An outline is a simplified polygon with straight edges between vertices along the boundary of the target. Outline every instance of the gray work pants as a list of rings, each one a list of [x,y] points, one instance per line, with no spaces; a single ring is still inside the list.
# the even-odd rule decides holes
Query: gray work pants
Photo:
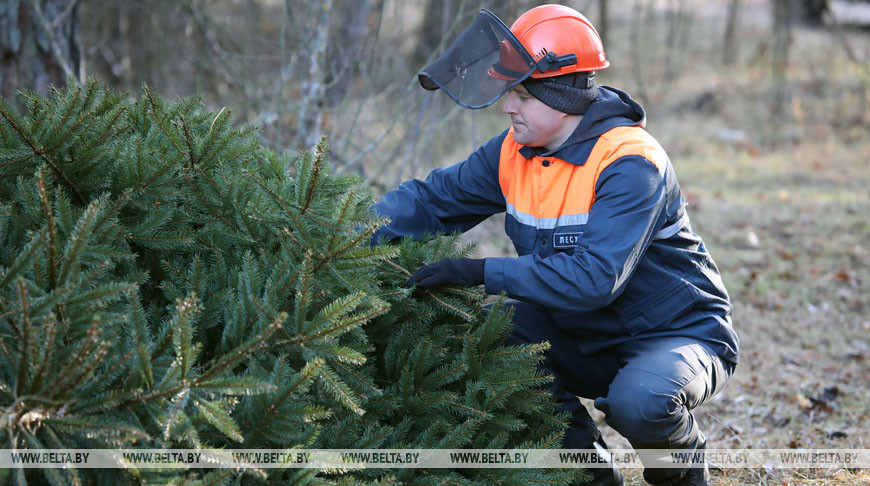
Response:
[[[563,448],[590,449],[601,434],[577,396],[594,400],[594,406],[604,413],[606,423],[627,439],[635,449],[680,449],[691,451],[704,446],[705,440],[691,411],[707,401],[724,388],[734,369],[734,364],[722,359],[702,341],[686,337],[661,337],[633,340],[602,352],[589,355],[583,354],[576,345],[576,338],[559,330],[548,312],[541,307],[511,299],[505,303],[514,308],[514,331],[508,344],[534,343],[548,340],[551,346],[540,368],[556,378],[550,385],[551,391],[571,417]],[[671,469],[646,467],[643,477],[650,483],[664,483],[679,477],[686,467]]]

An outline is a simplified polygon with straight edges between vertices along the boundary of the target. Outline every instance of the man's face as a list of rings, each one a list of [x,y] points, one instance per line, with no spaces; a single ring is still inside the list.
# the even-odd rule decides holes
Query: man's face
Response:
[[[510,90],[506,96],[502,108],[504,113],[510,116],[511,121],[514,131],[514,139],[520,144],[533,147],[544,147],[552,151],[563,143],[573,131],[579,121],[577,116],[568,115],[548,106],[533,96],[521,85],[517,85]]]

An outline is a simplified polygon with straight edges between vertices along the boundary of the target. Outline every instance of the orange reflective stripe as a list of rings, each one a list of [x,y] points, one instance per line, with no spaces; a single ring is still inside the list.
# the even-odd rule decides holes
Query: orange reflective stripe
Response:
[[[584,165],[576,165],[554,157],[534,157],[528,160],[518,152],[522,146],[513,139],[513,128],[510,129],[501,147],[499,170],[499,182],[510,213],[520,222],[542,228],[550,228],[564,224],[577,224],[585,219],[595,199],[594,189],[601,172],[617,159],[630,155],[638,155],[652,162],[662,175],[667,165],[667,156],[659,144],[644,129],[637,127],[617,127],[600,136]],[[542,164],[548,160],[548,167]]]

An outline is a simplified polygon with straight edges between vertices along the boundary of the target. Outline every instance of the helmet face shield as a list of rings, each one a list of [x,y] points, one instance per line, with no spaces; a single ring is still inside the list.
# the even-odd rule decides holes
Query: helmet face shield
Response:
[[[536,62],[505,24],[492,13],[484,9],[478,15],[473,24],[464,31],[448,48],[444,54],[418,74],[418,79],[422,87],[428,90],[442,90],[462,107],[474,109],[483,108],[492,104],[511,88],[528,78],[537,68]]]

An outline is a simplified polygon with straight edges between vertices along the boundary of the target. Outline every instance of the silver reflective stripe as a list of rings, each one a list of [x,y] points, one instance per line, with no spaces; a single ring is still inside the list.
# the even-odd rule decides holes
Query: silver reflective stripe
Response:
[[[537,218],[531,215],[517,211],[513,205],[508,203],[505,211],[520,223],[540,229],[554,229],[558,227],[576,225],[583,225],[587,223],[588,219],[588,214],[577,214],[563,215],[556,218]],[[689,223],[689,217],[687,212],[684,210],[682,215],[676,222],[661,229],[653,238],[655,240],[667,239],[673,236]]]
[[[541,229],[554,229],[557,227],[577,225],[583,225],[587,223],[588,219],[588,213],[563,215],[556,218],[537,218],[531,215],[517,211],[512,204],[508,203],[506,209],[507,214],[513,216],[519,223]]]
[[[663,228],[654,236],[654,240],[658,240],[665,239],[669,238],[675,235],[681,229],[688,224],[689,220],[688,213],[684,210],[682,215],[679,220],[674,223]]]

